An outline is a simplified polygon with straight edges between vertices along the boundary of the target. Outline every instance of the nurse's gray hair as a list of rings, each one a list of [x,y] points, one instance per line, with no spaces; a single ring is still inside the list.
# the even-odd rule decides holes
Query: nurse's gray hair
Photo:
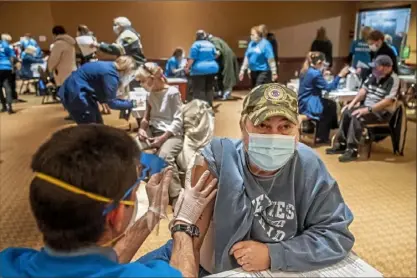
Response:
[[[122,27],[130,27],[131,25],[131,23],[129,19],[125,17],[118,17],[114,19],[114,23]]]

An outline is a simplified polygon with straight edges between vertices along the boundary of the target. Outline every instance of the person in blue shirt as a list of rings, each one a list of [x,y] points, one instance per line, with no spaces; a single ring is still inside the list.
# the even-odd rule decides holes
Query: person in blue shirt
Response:
[[[274,54],[272,46],[265,38],[262,38],[262,31],[259,26],[251,28],[251,41],[248,46],[245,55],[244,60],[240,71],[239,78],[242,82],[246,70],[249,69],[250,73],[249,77],[250,77],[252,84],[252,88],[257,86],[263,84],[271,83],[272,81],[276,81],[278,77],[277,72],[277,68]]]
[[[29,197],[31,209],[43,238],[45,246],[39,250],[20,247],[10,247],[0,251],[0,277],[191,277],[195,277],[198,271],[194,253],[194,241],[197,237],[196,222],[207,205],[215,195],[215,180],[212,186],[202,189],[206,179],[201,179],[200,186],[185,189],[183,202],[176,209],[176,213],[170,225],[172,238],[168,243],[171,247],[169,254],[160,249],[155,250],[152,256],[146,255],[135,262],[130,261],[161,219],[166,217],[166,211],[168,203],[168,188],[172,178],[172,169],[168,167],[164,169],[160,158],[154,155],[141,153],[132,137],[122,130],[104,125],[93,124],[68,127],[56,132],[37,150],[32,159],[31,165],[34,175],[29,187]],[[149,207],[140,218],[136,216],[137,190],[149,172],[150,178],[145,186]],[[157,258],[167,257],[168,263]],[[193,211],[190,215],[189,207],[193,207]]]
[[[13,96],[11,80],[13,67],[13,64],[16,59],[15,53],[8,41],[9,35],[7,34],[2,34],[0,42],[0,100],[2,104],[2,108],[1,112],[7,112],[11,114],[15,113],[12,108]],[[5,89],[6,97],[5,97],[3,92],[3,88]]]
[[[20,41],[20,47],[22,51],[22,55],[23,54],[27,47],[32,46],[36,48],[36,56],[40,56],[39,57],[42,55],[42,51],[36,40],[34,39],[30,33],[26,33],[22,39]]]
[[[215,47],[211,42],[207,40],[204,30],[199,30],[196,34],[196,40],[192,45],[190,50],[189,57],[185,70],[185,72],[190,74],[191,78],[191,84],[192,88],[187,96],[187,101],[191,101],[193,99],[198,99],[206,101],[212,106],[214,95],[215,75],[219,72],[219,67],[216,61],[218,54]]]
[[[368,37],[370,33],[372,30],[372,28],[367,26],[363,26],[361,30],[361,34],[360,39],[356,40],[353,41],[350,48],[350,52],[348,57],[348,61],[351,66],[355,68],[359,67],[358,66],[358,62],[361,62],[367,65],[371,62],[371,51],[367,42]]]
[[[165,71],[165,76],[168,77],[184,77],[185,75],[184,69],[186,64],[186,59],[184,59],[184,50],[181,48],[176,48],[171,58],[168,59],[166,64]]]
[[[73,120],[78,124],[99,123],[104,123],[97,103],[106,103],[111,109],[120,110],[128,110],[134,108],[136,104],[134,101],[118,99],[117,96],[118,91],[129,85],[129,84],[135,77],[135,73],[137,66],[134,60],[129,56],[120,56],[115,62],[105,61],[98,61],[85,64],[71,74],[65,81],[58,91],[58,95],[63,105],[69,113]]]
[[[344,67],[331,83],[328,83],[324,78],[322,72],[324,68],[325,59],[326,59],[324,54],[320,52],[310,52],[308,55],[301,71],[298,96],[299,114],[305,115],[312,120],[317,121],[316,143],[329,143],[329,136],[331,128],[337,128],[337,117],[336,104],[330,100],[322,97],[322,92],[334,90],[336,89],[340,79],[346,76],[349,72],[348,67]]]
[[[395,56],[397,57],[399,56],[398,53],[397,49],[393,44],[393,40],[391,35],[387,34],[385,34],[384,38],[386,43],[387,43],[389,47],[393,50]]]
[[[21,57],[21,62],[22,66],[20,72],[20,77],[23,79],[32,79],[33,77],[33,72],[31,68],[33,64],[40,64],[44,63],[44,59],[36,56],[37,55],[37,51],[36,47],[32,46],[28,46],[22,54]]]

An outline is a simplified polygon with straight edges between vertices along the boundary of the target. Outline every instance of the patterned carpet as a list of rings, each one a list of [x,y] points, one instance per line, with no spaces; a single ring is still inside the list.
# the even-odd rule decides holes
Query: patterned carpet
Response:
[[[329,170],[339,183],[344,197],[356,217],[351,227],[356,239],[354,250],[357,254],[387,277],[416,277],[416,123],[409,121],[405,157],[393,156],[389,139],[377,144],[376,143],[370,160],[364,160],[343,165],[337,162],[337,157],[324,155],[324,147],[316,149],[326,164]],[[29,166],[31,156],[41,143],[53,132],[70,124],[64,120],[66,113],[60,105],[40,105],[40,98],[24,96],[29,102],[15,105],[18,113],[12,116],[0,114],[0,177],[0,249],[10,246],[22,246],[38,248],[42,247],[42,239],[36,227],[28,202],[28,186],[32,176]],[[240,134],[238,123],[241,106],[241,101],[221,102],[216,115],[216,135],[238,138]],[[154,232],[147,240],[136,256],[139,256],[162,245],[169,237],[167,226],[168,221],[162,221],[159,236]],[[123,128],[127,127],[126,122],[118,119],[118,113],[114,111],[112,115],[104,116],[107,124]]]

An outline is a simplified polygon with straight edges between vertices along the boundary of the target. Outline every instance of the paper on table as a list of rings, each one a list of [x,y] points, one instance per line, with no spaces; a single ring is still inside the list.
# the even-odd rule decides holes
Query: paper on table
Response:
[[[45,71],[46,71],[47,63],[45,62],[43,63],[36,63],[31,65],[31,70],[34,78],[38,78],[40,77],[39,68],[40,67]]]
[[[129,99],[131,100],[135,100],[136,102],[137,108],[136,106],[133,110],[132,108],[132,116],[136,118],[140,118],[143,117],[144,112],[146,109],[146,101],[148,93],[145,89],[141,88],[135,88],[135,91],[133,91],[129,92]]]
[[[255,272],[246,272],[241,269],[237,269],[216,274],[206,277],[383,277],[383,275],[364,261],[357,256],[352,253],[350,253],[344,260],[332,266],[317,270],[313,271],[295,273],[297,272],[280,272],[282,271],[274,272],[269,271]]]
[[[94,38],[91,36],[87,36],[87,35],[85,36],[80,36],[75,38],[83,56],[87,56],[90,55],[96,51],[96,48],[94,48],[90,47],[93,42],[94,44]]]

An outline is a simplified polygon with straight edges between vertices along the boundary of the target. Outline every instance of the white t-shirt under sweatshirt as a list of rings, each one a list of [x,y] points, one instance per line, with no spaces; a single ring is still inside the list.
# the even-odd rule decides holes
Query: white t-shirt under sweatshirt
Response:
[[[179,91],[175,86],[170,86],[160,91],[148,93],[147,100],[151,108],[150,115],[149,125],[154,127],[156,129],[164,132],[169,131],[175,136],[182,135],[183,133],[183,123],[182,116],[181,112],[183,104],[181,100],[181,96]]]

